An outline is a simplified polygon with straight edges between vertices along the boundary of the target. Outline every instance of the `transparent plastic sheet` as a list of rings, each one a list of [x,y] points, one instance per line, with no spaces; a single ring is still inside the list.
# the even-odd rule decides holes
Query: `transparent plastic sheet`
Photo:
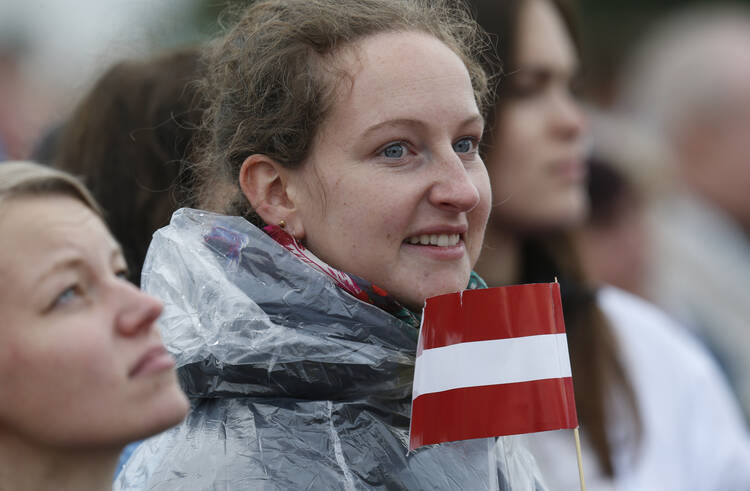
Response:
[[[390,315],[343,292],[325,276],[308,267],[244,219],[185,209],[176,212],[170,225],[156,233],[144,268],[143,287],[166,303],[159,327],[169,350],[177,357],[180,380],[194,405],[184,423],[140,444],[116,481],[115,489],[201,490],[206,489],[456,489],[543,490],[536,465],[521,449],[495,444],[492,438],[427,446],[407,455],[409,415],[417,331]]]
[[[516,491],[538,491],[547,489],[543,476],[537,470],[532,479],[528,477],[529,470],[536,469],[537,465],[533,456],[523,444],[523,435],[515,435],[511,436],[497,437],[495,449],[499,469],[501,473],[506,479],[507,488]]]

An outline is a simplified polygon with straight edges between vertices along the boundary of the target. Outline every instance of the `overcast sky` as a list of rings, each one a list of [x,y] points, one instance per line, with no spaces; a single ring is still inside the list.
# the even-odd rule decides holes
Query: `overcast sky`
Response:
[[[92,77],[100,72],[112,61],[121,58],[147,54],[155,39],[159,40],[171,37],[171,31],[178,32],[184,27],[185,19],[180,15],[192,4],[192,0],[0,0],[0,38],[11,36],[23,39],[29,43],[32,55],[28,61],[29,70],[35,76],[54,83],[62,91],[77,90],[88,85]]]

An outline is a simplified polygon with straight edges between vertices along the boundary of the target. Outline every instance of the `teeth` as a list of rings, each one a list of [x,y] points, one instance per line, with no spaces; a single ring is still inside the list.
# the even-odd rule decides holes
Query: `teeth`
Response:
[[[412,244],[429,245],[443,247],[454,246],[458,244],[460,239],[460,234],[423,234],[418,236],[414,236],[407,239],[408,244]]]

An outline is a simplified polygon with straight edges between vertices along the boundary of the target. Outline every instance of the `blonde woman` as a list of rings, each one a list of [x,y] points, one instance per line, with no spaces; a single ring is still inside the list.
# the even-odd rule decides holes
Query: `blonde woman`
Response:
[[[107,229],[89,192],[70,175],[31,163],[0,163],[0,311],[3,319],[0,328],[0,489],[27,490],[109,490],[118,455],[126,443],[152,435],[180,422],[187,410],[187,401],[176,381],[173,358],[167,353],[154,326],[162,310],[162,303],[126,282],[127,268],[119,246]]]

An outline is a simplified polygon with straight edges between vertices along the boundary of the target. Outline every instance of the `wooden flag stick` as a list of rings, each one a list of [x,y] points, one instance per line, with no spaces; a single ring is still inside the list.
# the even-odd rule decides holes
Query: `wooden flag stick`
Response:
[[[579,427],[574,428],[574,435],[577,457],[578,467],[581,489],[581,491],[586,491],[585,480],[582,461],[582,455],[581,448],[579,431]],[[558,285],[558,279],[555,275],[554,282]]]
[[[574,430],[574,434],[576,449],[578,465],[579,474],[581,487],[581,491],[585,491],[586,490],[584,474],[582,462],[581,444],[580,443],[579,429],[577,426]]]

